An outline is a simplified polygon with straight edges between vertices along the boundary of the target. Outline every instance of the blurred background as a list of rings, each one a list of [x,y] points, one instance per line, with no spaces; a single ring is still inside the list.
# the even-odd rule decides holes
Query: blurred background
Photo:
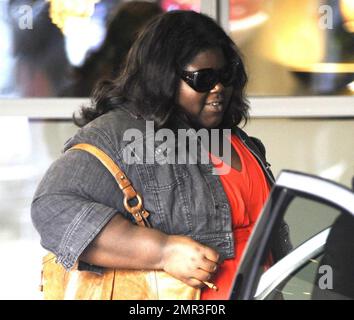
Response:
[[[194,0],[128,1],[106,0],[0,0],[0,254],[2,258],[0,268],[0,299],[42,299],[37,288],[40,282],[40,259],[44,252],[39,245],[39,238],[30,221],[30,204],[36,187],[51,162],[59,156],[64,143],[77,129],[71,121],[72,113],[88,99],[96,82],[103,78],[115,78],[136,35],[151,18],[162,12],[176,9],[197,11],[209,14],[221,24],[240,48],[244,56],[250,79],[247,90],[251,104],[251,120],[244,129],[250,134],[261,138],[267,147],[267,153],[275,175],[282,169],[291,169],[319,175],[349,186],[354,175],[354,0]]]
[[[251,77],[248,92],[253,96],[353,95],[354,53],[354,5],[352,0],[229,0],[219,1],[185,0],[173,1],[169,0],[151,1],[149,6],[125,8],[123,15],[117,11],[128,1],[110,0],[0,0],[0,35],[1,41],[0,86],[0,97],[26,97],[89,96],[90,90],[78,92],[68,90],[83,73],[93,72],[99,67],[105,76],[103,64],[113,63],[112,53],[115,53],[115,61],[121,61],[123,57],[121,52],[129,49],[134,32],[159,11],[154,5],[162,11],[179,9],[200,11],[214,2],[219,4],[219,11],[227,11],[227,15],[221,17],[215,14],[245,55]]]

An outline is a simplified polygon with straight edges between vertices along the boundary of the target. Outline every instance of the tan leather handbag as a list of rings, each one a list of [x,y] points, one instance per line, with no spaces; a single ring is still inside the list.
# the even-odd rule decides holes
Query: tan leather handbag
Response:
[[[102,275],[87,271],[79,271],[76,264],[71,271],[66,271],[64,267],[60,264],[56,263],[56,256],[50,252],[43,258],[42,273],[42,281],[41,288],[44,294],[44,299],[55,300],[72,300],[76,299],[91,300],[165,300],[173,299],[190,300],[196,300],[200,299],[200,290],[189,286],[165,272],[161,271],[107,269]],[[143,227],[151,227],[147,220],[149,213],[143,208],[142,197],[134,189],[131,183],[127,177],[107,154],[93,145],[85,144],[78,144],[67,150],[83,150],[97,157],[113,176],[124,194],[124,205],[127,211],[132,214],[137,224]],[[138,201],[138,204],[132,207],[127,202],[135,197]]]

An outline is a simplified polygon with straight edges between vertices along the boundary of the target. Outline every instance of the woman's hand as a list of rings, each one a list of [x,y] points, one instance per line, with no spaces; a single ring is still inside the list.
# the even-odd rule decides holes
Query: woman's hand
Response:
[[[219,258],[219,254],[214,250],[201,244],[187,236],[173,235],[168,235],[156,229],[146,228],[134,225],[130,221],[118,214],[112,218],[80,256],[80,260],[92,264],[109,268],[140,270],[163,270],[176,278],[193,287],[201,287],[205,285],[202,281],[209,281],[216,270]]]
[[[217,269],[217,264],[219,259],[219,255],[215,250],[203,245],[188,237],[184,236],[173,235],[167,237],[167,240],[163,248],[162,263],[163,270],[178,279],[193,287],[199,288],[205,286],[204,281],[209,281],[214,273]]]

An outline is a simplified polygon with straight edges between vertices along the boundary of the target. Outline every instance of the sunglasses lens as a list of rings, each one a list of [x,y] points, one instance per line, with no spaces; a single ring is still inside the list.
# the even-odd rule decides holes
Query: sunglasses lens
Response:
[[[195,80],[195,89],[200,92],[205,92],[210,90],[215,86],[218,81],[218,77],[217,73],[213,70],[203,70],[198,73],[198,74]]]
[[[220,79],[221,83],[225,86],[229,86],[233,83],[234,79],[235,70],[232,68],[225,68],[224,70],[220,72]]]
[[[233,64],[230,66],[228,65],[221,70],[217,71],[213,69],[205,69],[198,71],[193,72],[185,71],[182,77],[195,91],[203,93],[209,91],[215,87],[217,83],[222,82],[223,86],[227,87],[232,85],[235,79],[237,64]]]

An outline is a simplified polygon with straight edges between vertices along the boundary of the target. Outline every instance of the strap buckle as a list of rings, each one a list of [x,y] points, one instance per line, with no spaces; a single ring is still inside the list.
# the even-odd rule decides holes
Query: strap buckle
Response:
[[[128,197],[126,194],[123,200],[123,203],[126,210],[130,213],[131,213],[137,223],[138,224],[144,226],[148,225],[149,227],[149,223],[147,222],[147,218],[149,214],[143,207],[142,197],[141,197],[139,193],[137,193],[132,197]],[[127,202],[132,199],[133,199],[136,198],[138,202],[136,205],[132,206]]]

